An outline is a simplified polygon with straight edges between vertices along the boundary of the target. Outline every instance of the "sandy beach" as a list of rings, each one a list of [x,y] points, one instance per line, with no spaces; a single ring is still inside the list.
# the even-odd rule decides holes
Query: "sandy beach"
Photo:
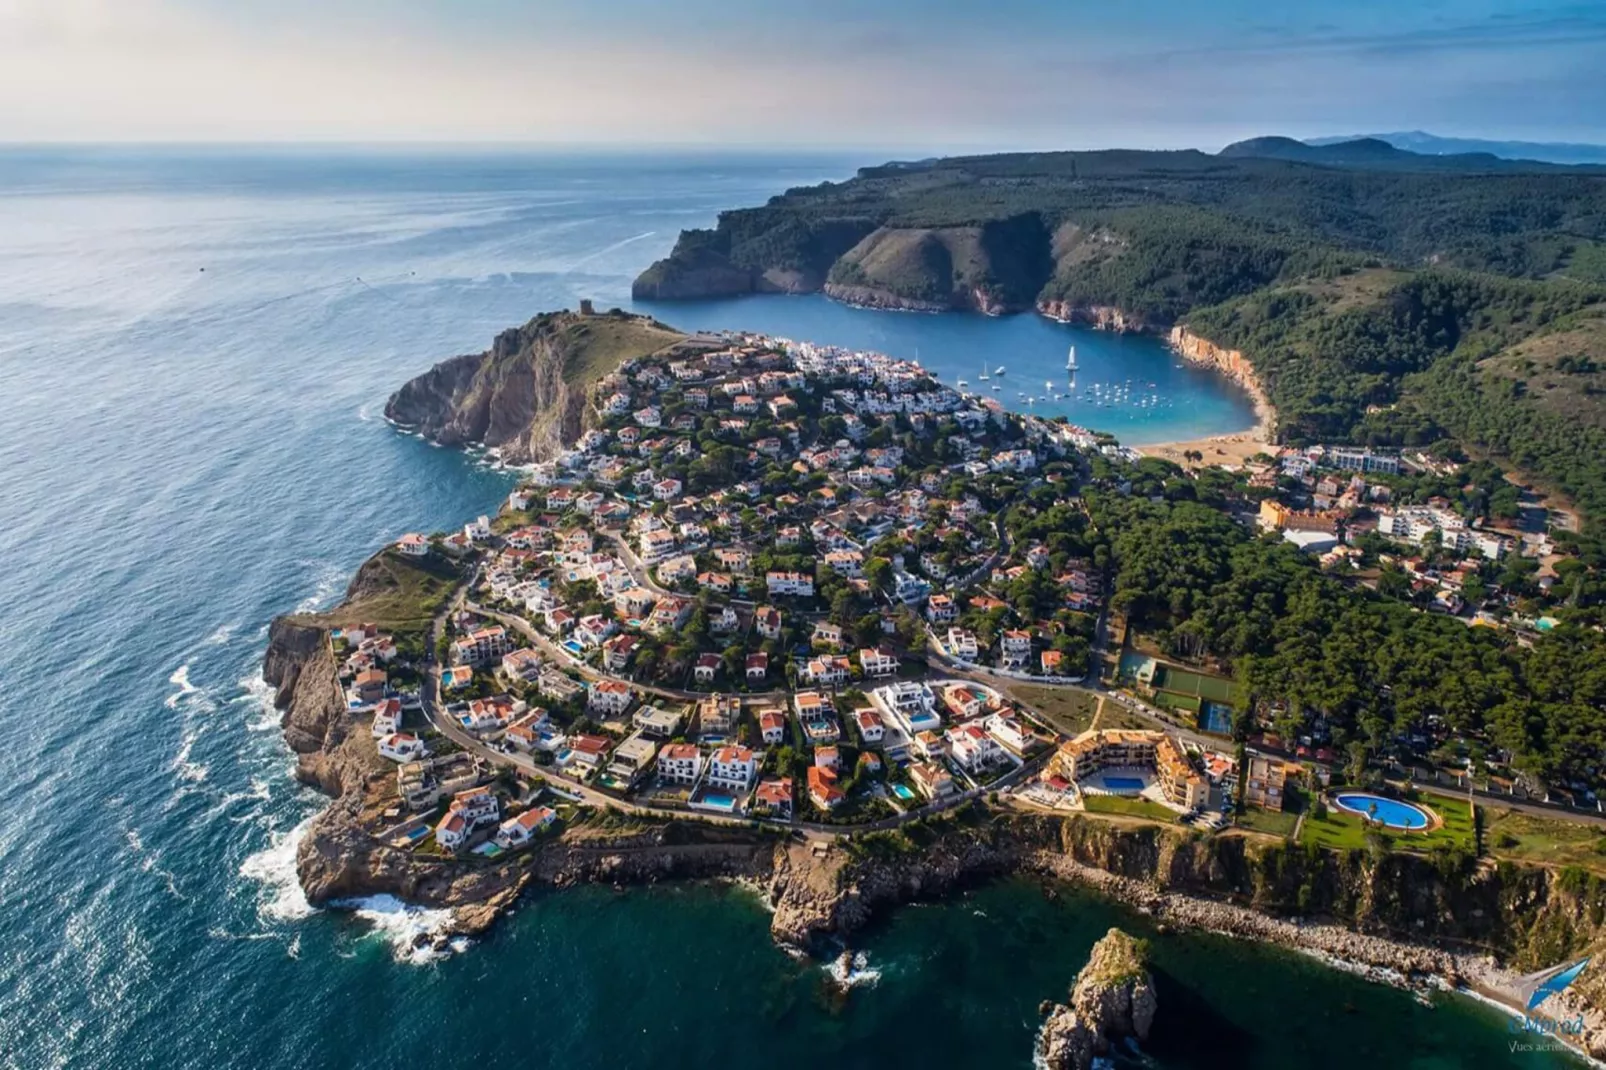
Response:
[[[1172,330],[1170,342],[1173,352],[1189,363],[1214,369],[1242,387],[1251,396],[1256,421],[1253,427],[1245,431],[1189,440],[1183,440],[1134,447],[1141,455],[1165,459],[1180,464],[1193,464],[1184,459],[1187,452],[1203,454],[1203,465],[1241,467],[1257,453],[1276,454],[1277,448],[1273,443],[1276,413],[1264,388],[1241,352],[1223,349],[1188,332],[1184,326]]]

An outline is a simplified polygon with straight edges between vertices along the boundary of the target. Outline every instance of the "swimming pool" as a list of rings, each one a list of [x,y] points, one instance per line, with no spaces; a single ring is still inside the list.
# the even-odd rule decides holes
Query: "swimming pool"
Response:
[[[584,655],[584,648],[577,640],[569,639],[562,644],[563,649],[578,657]]]
[[[709,792],[694,801],[695,806],[726,812],[734,812],[737,805],[736,799],[728,794]]]
[[[1390,828],[1411,831],[1425,829],[1432,823],[1428,812],[1422,808],[1412,804],[1368,793],[1358,792],[1343,792],[1334,797],[1335,804],[1341,809],[1361,816]]]
[[[890,789],[900,800],[907,801],[913,801],[916,797],[915,793],[906,785],[899,783],[890,784]]]
[[[1104,787],[1111,792],[1126,792],[1139,793],[1144,789],[1145,783],[1143,779],[1135,777],[1113,776],[1105,776],[1102,781]]]

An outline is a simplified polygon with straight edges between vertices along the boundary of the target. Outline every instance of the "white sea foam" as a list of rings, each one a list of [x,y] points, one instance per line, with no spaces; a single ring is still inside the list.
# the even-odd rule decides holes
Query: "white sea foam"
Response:
[[[216,629],[206,640],[206,645],[225,645],[233,635],[238,626],[237,624],[225,624]]]
[[[241,679],[237,684],[244,691],[231,702],[254,705],[257,716],[246,722],[247,731],[256,733],[279,729],[280,715],[274,704],[276,690],[264,680],[259,673]]]
[[[177,686],[179,690],[167,697],[164,701],[164,707],[171,709],[176,709],[185,696],[196,693],[201,690],[191,682],[189,676],[190,667],[189,663],[184,663],[169,676],[168,682]]]
[[[344,575],[341,569],[331,563],[303,562],[303,564],[314,564],[317,571],[313,591],[296,606],[296,613],[311,613],[327,605],[338,590]]]
[[[195,744],[205,729],[197,727],[186,731],[181,737],[180,747],[170,767],[181,780],[192,783],[199,783],[205,781],[209,774],[209,768],[205,763],[193,761],[191,757]]]
[[[882,976],[882,970],[870,966],[867,953],[860,951],[850,955],[845,952],[834,959],[823,968],[840,988],[847,990],[861,986],[873,986],[879,982]]]
[[[465,938],[457,937],[444,942],[438,939],[453,919],[450,909],[431,909],[409,904],[391,895],[376,895],[355,899],[338,901],[335,905],[349,909],[372,926],[375,932],[391,944],[397,961],[417,965],[427,964],[466,949],[471,943]]]
[[[297,850],[313,819],[309,817],[291,830],[270,832],[270,845],[244,859],[239,869],[239,875],[262,885],[262,894],[258,907],[258,915],[265,921],[276,922],[297,921],[315,912],[301,887],[296,869]]]

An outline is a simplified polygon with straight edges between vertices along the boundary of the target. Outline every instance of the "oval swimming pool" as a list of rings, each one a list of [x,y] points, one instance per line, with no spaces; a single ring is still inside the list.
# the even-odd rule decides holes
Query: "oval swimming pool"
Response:
[[[1377,822],[1389,828],[1413,831],[1426,829],[1432,822],[1427,811],[1416,805],[1365,792],[1345,792],[1336,795],[1333,800],[1339,808]]]

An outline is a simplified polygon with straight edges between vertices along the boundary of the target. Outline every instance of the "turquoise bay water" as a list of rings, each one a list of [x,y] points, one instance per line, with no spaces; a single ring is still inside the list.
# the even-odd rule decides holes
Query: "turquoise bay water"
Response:
[[[867,971],[846,1003],[829,997],[821,970],[772,947],[763,910],[744,894],[704,886],[534,895],[483,943],[439,961],[398,960],[397,945],[433,919],[368,902],[360,913],[311,911],[293,886],[294,831],[324,802],[296,785],[258,674],[268,620],[286,609],[328,604],[376,545],[414,527],[448,526],[495,504],[509,477],[394,431],[377,418],[389,390],[446,355],[480,349],[498,329],[584,295],[623,304],[631,277],[687,227],[795,184],[848,174],[862,160],[610,158],[33,150],[0,152],[0,712],[0,1068],[558,1067],[1027,1066],[1038,1001],[1060,995],[1118,907],[1079,895],[1046,898],[1030,884],[995,885],[948,905],[902,910],[863,939]],[[1427,1010],[1408,997],[1282,954],[1196,937],[1159,936],[1163,1032],[1150,1047],[1161,1066],[1550,1066],[1541,1055],[1511,1055],[1498,1014],[1457,998]],[[952,327],[999,340],[1035,321],[887,315],[885,348],[938,361],[930,333]],[[831,333],[838,306],[798,301],[783,307]]]
[[[689,330],[748,329],[801,340],[883,352],[918,361],[951,387],[965,379],[965,389],[992,397],[1013,410],[1045,416],[1065,416],[1071,423],[1114,434],[1128,446],[1185,440],[1246,430],[1255,424],[1253,404],[1247,393],[1211,372],[1179,362],[1164,343],[1154,337],[1117,334],[1060,324],[1034,314],[995,318],[976,314],[935,314],[876,311],[849,307],[820,296],[759,295],[699,303],[643,302],[634,306]],[[1078,368],[1073,389],[1066,368],[1068,349],[1075,345]]]

